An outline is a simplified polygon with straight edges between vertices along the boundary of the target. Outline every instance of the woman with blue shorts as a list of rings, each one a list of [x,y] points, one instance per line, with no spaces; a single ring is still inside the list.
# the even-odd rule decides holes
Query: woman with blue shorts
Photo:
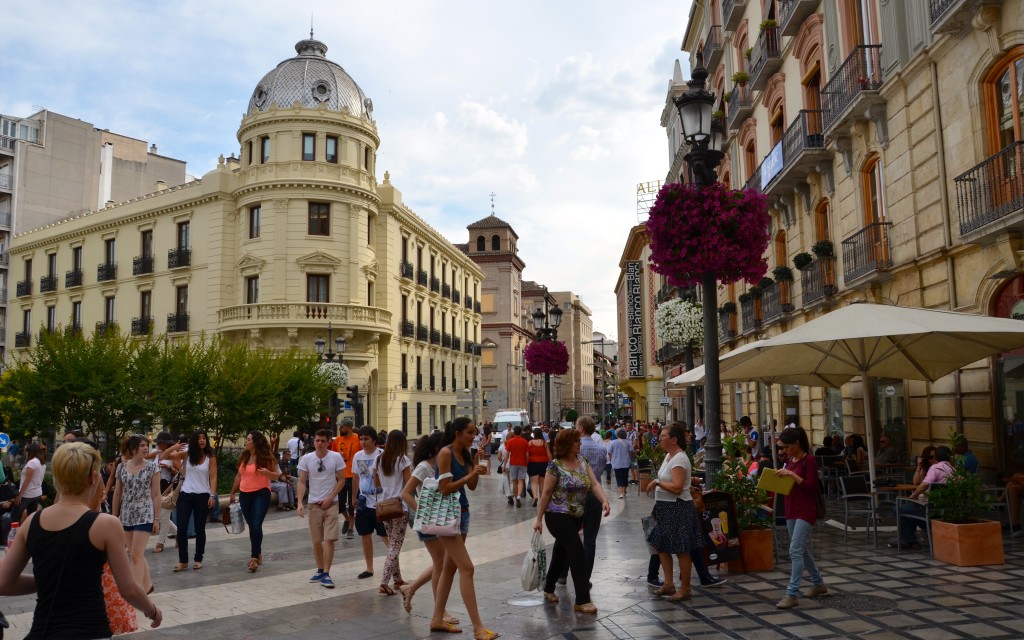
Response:
[[[161,495],[159,470],[155,461],[146,458],[149,451],[148,441],[142,435],[132,435],[125,439],[121,448],[122,463],[116,468],[112,514],[120,518],[124,531],[134,577],[148,594],[153,591],[148,564],[145,558],[145,551],[150,534],[158,533]]]

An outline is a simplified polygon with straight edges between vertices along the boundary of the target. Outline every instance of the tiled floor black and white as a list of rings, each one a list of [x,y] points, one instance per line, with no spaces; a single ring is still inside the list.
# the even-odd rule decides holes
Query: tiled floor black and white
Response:
[[[647,554],[638,519],[651,510],[651,499],[631,494],[625,501],[612,499],[613,513],[601,529],[592,598],[601,611],[596,617],[573,613],[571,589],[557,588],[563,601],[556,605],[515,606],[509,602],[522,597],[518,571],[531,533],[533,510],[510,508],[497,495],[497,481],[489,476],[471,496],[473,519],[469,547],[477,567],[475,581],[482,616],[488,627],[509,638],[585,640],[683,638],[949,638],[1024,638],[1024,540],[1005,540],[1006,564],[998,567],[958,568],[931,559],[926,552],[896,552],[885,547],[889,534],[882,533],[877,550],[862,531],[851,535],[846,545],[841,530],[823,523],[815,530],[815,554],[833,595],[801,600],[798,608],[782,611],[774,607],[789,580],[786,560],[771,573],[727,575],[728,584],[716,589],[694,588],[694,600],[678,605],[654,597],[646,584]],[[332,576],[339,587],[331,591],[306,582],[313,569],[305,523],[292,512],[280,512],[268,518],[264,543],[266,563],[256,575],[244,570],[249,541],[211,525],[207,556],[202,572],[171,573],[176,557],[173,547],[149,558],[157,591],[155,599],[165,612],[165,626],[135,634],[140,638],[180,637],[275,640],[452,638],[472,636],[455,584],[448,608],[463,621],[464,635],[430,634],[427,627],[433,602],[427,588],[415,597],[412,615],[403,612],[400,598],[378,595],[375,579],[355,580],[363,565],[359,540],[340,540]],[[34,598],[5,598],[0,606],[14,625],[9,637],[20,637],[30,624]],[[409,581],[427,564],[423,546],[410,535],[402,555],[404,577]],[[384,548],[376,545],[375,570],[382,569]]]

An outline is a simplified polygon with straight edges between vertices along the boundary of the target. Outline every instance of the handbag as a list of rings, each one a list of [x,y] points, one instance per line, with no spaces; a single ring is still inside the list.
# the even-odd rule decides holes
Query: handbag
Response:
[[[377,521],[387,521],[401,517],[405,512],[400,498],[387,498],[389,499],[379,500],[376,503],[376,517]]]
[[[425,535],[452,536],[461,534],[461,506],[459,502],[458,491],[442,496],[438,479],[427,478],[422,484],[416,518],[413,529]]]
[[[546,558],[546,550],[540,531],[534,531],[531,541],[531,546],[525,557],[521,570],[521,586],[524,591],[533,591],[538,589],[545,579],[547,567]]]
[[[180,474],[176,474],[172,481],[170,486],[162,493],[161,500],[161,508],[163,509],[170,510],[175,508],[182,484]]]

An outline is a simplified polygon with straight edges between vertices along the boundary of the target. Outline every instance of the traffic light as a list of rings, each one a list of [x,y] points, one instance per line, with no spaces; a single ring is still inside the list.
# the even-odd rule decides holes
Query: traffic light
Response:
[[[357,428],[363,426],[363,409],[360,398],[358,385],[347,386],[348,393],[347,396],[352,406],[355,416],[355,424]]]

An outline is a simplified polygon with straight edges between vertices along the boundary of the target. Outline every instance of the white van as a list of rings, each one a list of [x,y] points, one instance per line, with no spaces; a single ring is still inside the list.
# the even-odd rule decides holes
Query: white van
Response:
[[[509,409],[497,411],[492,422],[493,427],[492,440],[498,443],[501,442],[503,432],[507,429],[511,430],[516,426],[527,428],[530,423],[528,413],[522,409]]]

